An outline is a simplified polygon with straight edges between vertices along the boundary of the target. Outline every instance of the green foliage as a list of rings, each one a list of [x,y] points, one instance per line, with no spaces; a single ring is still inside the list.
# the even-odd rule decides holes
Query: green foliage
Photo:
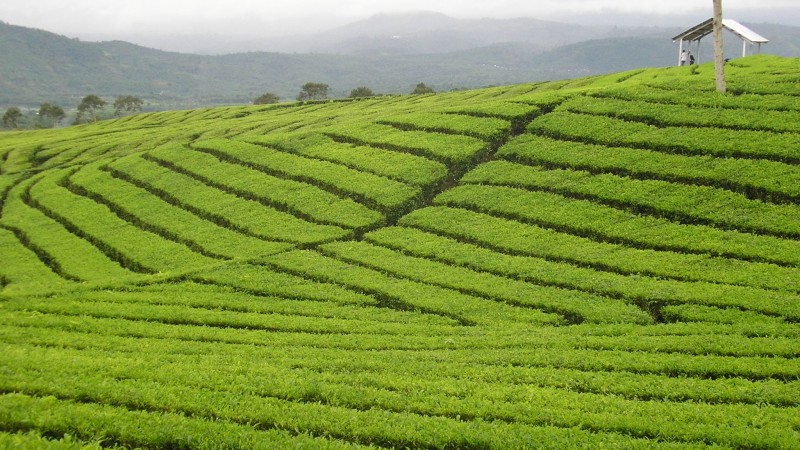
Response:
[[[297,101],[303,101],[324,100],[328,98],[329,85],[323,83],[307,82],[302,87],[297,97]]]
[[[738,158],[763,159],[795,164],[799,161],[796,149],[800,144],[800,134],[713,128],[679,127],[658,127],[639,122],[631,122],[615,118],[566,112],[555,112],[538,118],[530,124],[530,131],[561,139],[613,146],[630,146],[666,152],[693,155],[707,155]]]
[[[271,104],[277,103],[280,101],[280,97],[273,93],[268,92],[263,94],[256,98],[253,102],[254,105]]]
[[[144,102],[139,97],[128,95],[120,96],[116,98],[113,105],[114,109],[114,115],[119,117],[125,114],[132,114],[141,111]]]
[[[796,448],[800,438],[800,227],[796,89],[798,61],[761,57],[733,61],[728,67],[731,90],[758,94],[716,96],[707,66],[639,70],[591,78],[446,93],[148,113],[112,118],[77,127],[2,133],[0,143],[0,447],[43,448],[576,448]]]
[[[6,127],[13,128],[18,128],[20,118],[23,116],[21,110],[17,107],[9,107],[5,112],[2,119],[3,123]]]
[[[705,252],[695,254],[653,250],[594,240],[555,230],[458,208],[431,207],[414,211],[400,220],[401,225],[413,227],[470,243],[492,250],[519,256],[539,258],[550,261],[564,262],[582,267],[626,275],[642,275],[686,281],[706,281],[712,283],[750,286],[793,291],[798,291],[796,281],[783,281],[795,279],[797,272],[796,267],[780,267],[773,264],[748,262],[734,259],[709,257]],[[793,263],[797,267],[796,258],[790,257]]]
[[[57,126],[66,116],[65,112],[60,106],[44,103],[40,105],[38,113],[42,126],[49,127]]]
[[[435,93],[434,89],[433,88],[428,86],[424,83],[420,82],[415,87],[411,93],[412,94],[430,94]]]
[[[402,115],[388,117],[379,122],[402,129],[436,132],[457,135],[466,135],[492,142],[500,142],[510,130],[510,122],[502,119],[487,117],[477,117],[465,115],[453,114],[418,113],[410,113]]]
[[[272,149],[242,142],[219,140],[210,140],[194,143],[195,148],[211,151],[223,158],[230,158],[234,163],[249,165],[257,170],[316,185],[345,198],[349,197],[358,202],[392,216],[397,215],[401,211],[413,207],[421,195],[421,189],[392,180],[327,162],[306,158]],[[373,214],[365,213],[370,223],[376,219]]]
[[[344,165],[364,172],[368,172],[413,185],[429,189],[436,183],[440,182],[447,174],[447,168],[443,164],[417,155],[367,146],[359,146],[338,142],[324,135],[310,135],[306,136],[279,139],[273,136],[257,137],[248,137],[247,140],[253,143],[261,144],[316,159],[324,160]]]
[[[372,97],[376,95],[370,88],[363,86],[351,90],[351,91],[348,97],[353,98]]]
[[[155,158],[145,159],[136,154],[126,158],[118,160],[109,165],[111,174],[145,190],[166,202],[184,209],[205,220],[243,235],[270,241],[297,243],[313,243],[348,236],[348,231],[337,226],[311,223],[288,213],[210,186],[188,175],[175,171]]]
[[[657,180],[638,180],[611,174],[597,174],[571,169],[545,169],[541,167],[521,165],[502,161],[496,161],[480,166],[461,179],[463,183],[515,187],[527,190],[556,193],[569,198],[584,199],[640,213],[668,217],[678,222],[689,224],[704,224],[759,234],[774,235],[781,237],[800,237],[800,217],[796,217],[794,205],[778,205],[750,200],[739,194],[712,187],[687,185]]]
[[[97,113],[106,106],[106,102],[95,94],[91,94],[82,98],[82,99],[77,108],[76,124],[84,121],[93,122],[97,121]]]
[[[692,253],[708,253],[719,256],[787,264],[794,264],[798,258],[790,255],[793,248],[799,245],[798,241],[766,235],[757,235],[732,229],[726,230],[707,225],[686,224],[656,215],[643,215],[637,212],[586,200],[567,197],[556,193],[531,191],[502,186],[463,185],[448,191],[436,198],[434,204],[455,207],[468,208],[576,235],[605,241],[618,242],[634,247]]]
[[[510,161],[553,168],[584,170],[593,173],[610,173],[627,176],[636,179],[680,182],[691,185],[711,186],[739,193],[749,198],[772,202],[786,203],[800,199],[800,170],[794,165],[760,159],[747,159],[725,158],[703,155],[698,156],[680,155],[629,147],[613,147],[558,140],[541,136],[525,135],[511,141],[498,151],[498,156]]]
[[[589,114],[615,117],[629,121],[642,122],[658,126],[713,127],[732,129],[796,133],[800,132],[800,111],[774,111],[721,108],[694,107],[689,113],[685,106],[608,98],[601,99],[585,96],[580,96],[571,99],[559,106],[558,110]]]
[[[150,154],[184,171],[188,174],[220,189],[228,191],[239,197],[246,198],[304,217],[307,221],[325,223],[355,229],[375,226],[384,219],[381,215],[348,198],[341,198],[321,188],[298,181],[276,177],[268,173],[249,168],[245,165],[222,161],[210,154],[174,148],[163,148]],[[201,141],[196,144],[198,148],[213,148],[211,141]]]

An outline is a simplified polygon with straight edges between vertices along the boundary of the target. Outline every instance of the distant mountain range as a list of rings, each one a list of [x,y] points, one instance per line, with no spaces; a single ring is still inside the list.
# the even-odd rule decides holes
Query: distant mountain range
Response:
[[[627,70],[633,68],[667,66],[676,62],[676,46],[670,40],[680,29],[591,27],[527,19],[505,19],[461,20],[433,13],[393,16],[381,15],[324,33],[269,43],[274,48],[283,48],[285,52],[252,52],[218,55],[186,54],[156,50],[120,41],[84,42],[44,31],[0,23],[0,109],[10,106],[35,107],[46,101],[72,109],[84,95],[95,94],[108,99],[121,95],[135,95],[144,99],[148,109],[166,109],[249,102],[264,92],[272,92],[285,99],[292,99],[306,81],[329,83],[332,96],[344,97],[355,87],[366,86],[379,93],[408,93],[421,81],[440,91],[565,78]],[[800,56],[800,27],[760,24],[751,27],[771,40],[763,51],[784,56]],[[735,56],[741,52],[741,45],[728,38],[728,54]]]
[[[528,18],[506,19],[456,19],[443,14],[431,12],[418,12],[403,14],[381,14],[331,30],[308,35],[262,38],[247,40],[234,40],[216,37],[213,41],[197,36],[191,37],[200,41],[194,45],[195,52],[207,54],[221,54],[248,51],[268,51],[292,53],[379,54],[391,55],[404,54],[426,54],[459,51],[505,43],[525,43],[532,49],[549,50],[560,46],[592,39],[598,39],[623,35],[639,35],[652,33],[654,28],[629,28],[621,29],[609,26],[582,26]]]

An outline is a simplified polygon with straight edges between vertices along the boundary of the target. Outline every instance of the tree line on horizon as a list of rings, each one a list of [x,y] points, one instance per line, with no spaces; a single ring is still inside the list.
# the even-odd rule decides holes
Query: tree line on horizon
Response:
[[[59,126],[68,115],[61,106],[46,103],[42,103],[38,110],[25,114],[19,107],[11,106],[5,112],[2,118],[2,123],[5,128],[13,129],[24,128],[53,128]],[[82,98],[76,109],[74,124],[93,122],[98,120],[100,114],[108,103],[96,94],[90,94]],[[120,117],[127,114],[134,114],[141,111],[144,103],[138,96],[127,95],[117,97],[113,103],[113,117]]]
[[[301,88],[296,98],[297,101],[316,101],[329,99],[329,85],[324,83],[316,82],[307,82]],[[362,98],[378,96],[372,89],[366,86],[361,86],[351,90],[347,98]],[[271,92],[266,92],[255,99],[253,103],[257,105],[262,104],[271,104],[278,103],[282,100],[279,96]],[[417,84],[410,94],[426,94],[435,93],[434,89],[422,82]]]
[[[2,123],[5,128],[10,129],[41,128],[55,128],[68,116],[62,107],[48,103],[42,103],[37,111],[25,113],[17,106],[8,107],[2,118]],[[89,94],[82,98],[76,109],[73,125],[98,121],[108,103],[96,94]],[[141,111],[144,105],[144,101],[138,97],[131,95],[117,96],[113,104],[113,117],[119,117],[129,114],[134,114]],[[317,82],[307,82],[302,87],[296,98],[297,101],[314,101],[325,100],[329,98],[329,84]],[[266,92],[258,97],[252,102],[256,105],[280,103],[281,97],[271,92]],[[352,89],[348,98],[363,98],[378,96],[371,88],[363,86]],[[434,89],[420,81],[409,94],[428,94],[435,93]]]

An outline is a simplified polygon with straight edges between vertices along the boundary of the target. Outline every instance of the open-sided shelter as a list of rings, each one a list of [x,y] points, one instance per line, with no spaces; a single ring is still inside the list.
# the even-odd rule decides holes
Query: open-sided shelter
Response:
[[[713,19],[709,19],[681,33],[673,38],[673,42],[679,41],[678,58],[679,66],[681,62],[681,55],[684,50],[684,43],[688,41],[688,50],[691,50],[693,42],[696,42],[696,49],[694,53],[696,59],[699,64],[700,46],[700,40],[713,32]],[[761,44],[765,44],[770,41],[747,27],[736,21],[731,19],[723,19],[722,23],[723,28],[738,36],[742,41],[742,56],[747,56],[748,43],[750,48],[750,53],[752,54],[754,44],[757,44],[757,52],[760,53],[761,49]]]

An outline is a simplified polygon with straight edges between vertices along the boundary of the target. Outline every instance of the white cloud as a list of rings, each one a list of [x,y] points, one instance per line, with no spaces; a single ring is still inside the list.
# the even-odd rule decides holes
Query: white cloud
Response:
[[[457,17],[528,17],[565,19],[572,15],[600,14],[606,16],[620,13],[683,14],[711,10],[711,0],[683,0],[659,1],[633,0],[478,0],[468,1],[446,0],[295,0],[291,1],[257,0],[90,0],[3,0],[0,4],[0,19],[13,24],[39,28],[75,36],[83,34],[118,34],[145,33],[174,34],[203,32],[252,34],[270,30],[304,32],[311,26],[327,28],[382,12],[394,13],[408,11],[437,11]],[[799,0],[724,0],[724,9],[763,9],[799,6]]]

